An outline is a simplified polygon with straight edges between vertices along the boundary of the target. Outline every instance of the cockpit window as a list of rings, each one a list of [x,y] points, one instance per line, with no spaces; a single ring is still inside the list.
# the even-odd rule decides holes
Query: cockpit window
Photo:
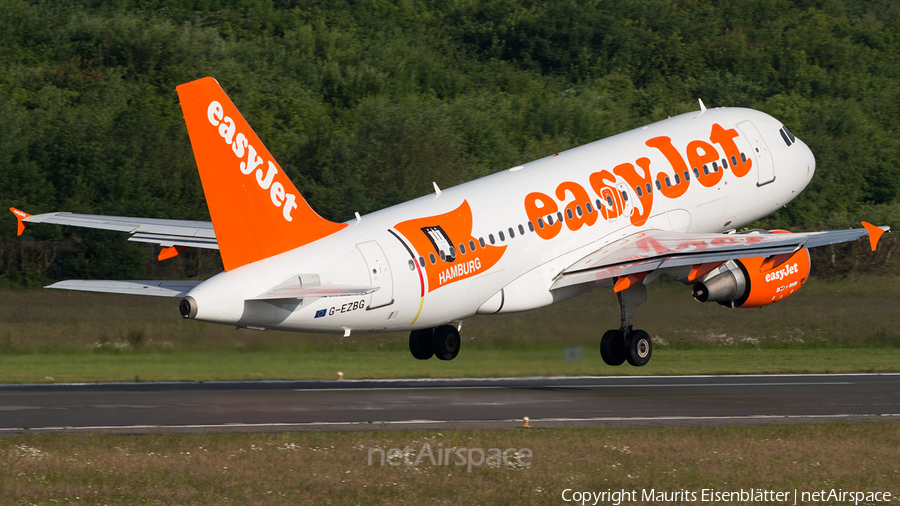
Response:
[[[783,127],[788,136],[792,143],[796,142],[796,138],[793,133],[789,130],[787,126],[786,125]]]
[[[789,138],[785,130],[785,128],[780,128],[779,132],[783,140],[786,144],[787,146],[791,146],[792,142]]]

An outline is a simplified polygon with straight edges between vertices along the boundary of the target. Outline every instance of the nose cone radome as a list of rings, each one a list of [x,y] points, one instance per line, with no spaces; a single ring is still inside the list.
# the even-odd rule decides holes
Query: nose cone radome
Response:
[[[815,157],[811,150],[804,144],[803,146],[806,150],[808,154],[808,165],[809,169],[808,178],[811,179],[815,171],[816,166],[816,162]]]
[[[791,178],[795,181],[794,185],[797,192],[802,191],[810,182],[815,172],[816,162],[814,154],[807,145],[798,139],[790,149],[794,150],[795,154],[793,171],[795,175]]]

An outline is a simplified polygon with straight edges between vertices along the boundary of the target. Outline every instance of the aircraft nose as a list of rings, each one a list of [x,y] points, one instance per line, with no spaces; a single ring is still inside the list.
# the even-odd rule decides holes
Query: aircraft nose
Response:
[[[816,162],[815,157],[813,153],[805,143],[801,144],[803,150],[802,155],[803,166],[805,166],[806,170],[806,178],[807,180],[811,179],[815,171],[816,166]]]

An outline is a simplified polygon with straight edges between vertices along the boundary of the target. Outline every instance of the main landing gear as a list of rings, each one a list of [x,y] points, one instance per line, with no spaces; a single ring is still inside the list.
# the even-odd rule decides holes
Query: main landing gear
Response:
[[[410,351],[415,358],[421,360],[427,360],[434,356],[441,360],[453,360],[459,353],[461,340],[458,329],[452,325],[445,325],[437,327],[425,329],[415,330],[410,333],[409,344]]]
[[[621,328],[607,331],[601,339],[601,355],[605,363],[612,366],[617,366],[626,361],[633,366],[643,366],[649,362],[652,352],[652,344],[649,334],[642,330],[634,330],[630,323],[636,308],[647,300],[646,286],[639,282],[616,294],[618,299],[621,311]]]

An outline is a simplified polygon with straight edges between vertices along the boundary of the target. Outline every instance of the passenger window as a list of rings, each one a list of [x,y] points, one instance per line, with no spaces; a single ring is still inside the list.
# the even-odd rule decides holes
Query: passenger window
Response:
[[[576,208],[576,214],[579,218],[580,217],[584,214],[580,205],[577,205]]]
[[[602,207],[601,201],[602,200],[598,199],[596,201],[596,206],[598,210]]]
[[[621,196],[622,194],[623,201],[627,202],[628,200],[628,195],[625,191],[621,191]]]
[[[723,169],[727,169],[728,167],[728,163],[727,158],[723,158],[721,162],[722,164]]]
[[[495,244],[496,241],[495,240],[493,234],[489,234],[489,240],[492,245]]]
[[[677,185],[681,184],[681,181],[678,174],[676,173],[674,174],[675,184]]]
[[[485,241],[483,237],[480,237],[479,239],[479,243],[482,249],[486,247],[486,245]]]
[[[515,237],[515,233],[513,228],[511,227],[509,228],[508,229],[508,234],[510,238],[510,239]]]
[[[534,232],[535,230],[533,222],[529,221],[528,222],[528,227],[531,232]]]
[[[569,219],[570,220],[574,219],[574,217],[571,209],[566,209],[566,214]]]
[[[421,267],[425,267],[426,265],[425,257],[421,256],[419,258],[419,265],[420,263]]]
[[[590,202],[589,202],[587,203],[586,204],[586,208],[588,213],[590,214],[594,213],[593,208]]]
[[[692,169],[694,173],[695,177],[699,177],[699,170],[695,167],[692,168]]]
[[[525,233],[524,227],[520,224],[519,223],[518,228],[520,235],[524,235]]]
[[[733,155],[731,156],[731,160],[732,166],[738,165],[737,164],[737,160],[735,156]]]
[[[434,253],[429,253],[429,259],[432,265],[433,265],[436,263],[436,259]]]
[[[745,163],[746,163],[747,159],[747,157],[745,153],[741,152],[740,154],[742,162]]]
[[[717,162],[713,162],[712,164],[713,168],[713,172],[716,173],[718,172],[719,168]]]
[[[505,237],[503,231],[500,231],[498,232],[500,241],[505,241]]]
[[[557,215],[558,221],[562,222],[564,220],[562,212],[557,212]]]
[[[689,171],[685,170],[683,173],[684,180],[686,181],[690,181],[690,175]]]
[[[652,187],[650,183],[646,183],[645,186],[647,194],[651,194],[652,192]]]
[[[705,175],[709,175],[709,171],[708,166],[704,164],[703,167],[703,171]]]
[[[661,184],[659,180],[657,180],[655,181],[655,185],[657,189],[657,190],[661,190]]]
[[[638,196],[639,197],[640,197],[644,194],[643,193],[640,186],[636,186],[635,189]]]
[[[439,251],[439,256],[441,260],[445,260],[446,259],[446,255],[442,249],[440,250]]]
[[[547,222],[548,226],[552,226],[554,222],[553,221],[553,216],[551,215],[547,215]]]
[[[461,242],[458,246],[458,248],[461,254],[464,255],[466,254],[466,249],[464,244],[462,243]]]
[[[538,225],[540,229],[543,229],[544,227],[544,223],[542,219],[543,218],[538,218]]]
[[[475,243],[473,240],[470,240],[469,243],[469,249],[474,252],[476,248]]]

